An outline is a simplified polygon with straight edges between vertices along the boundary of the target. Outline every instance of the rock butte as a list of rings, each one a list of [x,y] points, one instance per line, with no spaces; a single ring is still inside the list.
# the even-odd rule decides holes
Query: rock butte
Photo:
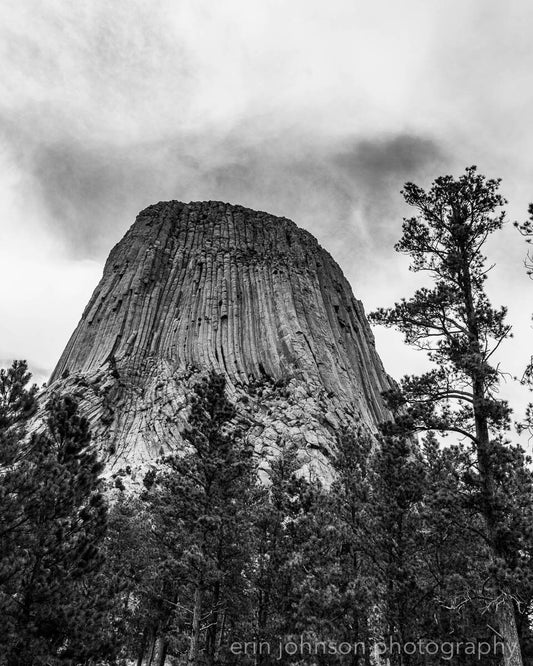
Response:
[[[392,386],[375,349],[373,336],[360,304],[338,265],[311,235],[287,219],[220,202],[193,202],[188,204],[172,201],[155,204],[142,211],[122,240],[111,251],[101,279],[52,376],[48,390],[67,390],[78,396],[111,475],[128,476],[134,483],[162,455],[179,449],[183,441],[180,433],[187,422],[189,387],[210,367],[227,376],[229,395],[250,427],[246,435],[264,462],[291,441],[298,446],[304,467],[326,479],[330,474],[329,458],[335,445],[335,431],[342,425],[360,425],[372,432],[386,415],[380,392]]]

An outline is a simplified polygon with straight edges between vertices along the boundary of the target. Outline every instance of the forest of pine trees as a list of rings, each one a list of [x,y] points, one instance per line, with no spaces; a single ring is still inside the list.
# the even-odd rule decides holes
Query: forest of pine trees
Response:
[[[0,373],[0,664],[6,666],[123,664],[208,666],[242,664],[394,666],[493,664],[507,666],[533,663],[533,474],[529,458],[515,440],[510,406],[497,396],[502,371],[493,361],[493,352],[511,336],[505,308],[493,308],[486,294],[485,241],[503,227],[499,181],[487,180],[471,167],[459,178],[439,177],[427,192],[410,182],[404,189],[405,201],[416,209],[416,216],[405,221],[397,250],[411,257],[412,269],[426,273],[430,282],[410,298],[371,314],[373,322],[401,330],[407,342],[428,354],[435,370],[405,378],[384,396],[392,414],[377,436],[363,429],[338,431],[333,482],[328,487],[302,473],[297,450],[288,447],[269,463],[267,483],[258,482],[258,460],[249,446],[245,427],[227,396],[224,377],[211,373],[198,382],[189,397],[190,414],[183,452],[161,460],[157,471],[146,474],[141,492],[134,495],[121,487],[106,493],[87,423],[71,396],[52,395],[41,430],[29,427],[37,409],[36,389],[23,361]],[[533,226],[527,222],[519,229],[529,240]],[[533,376],[528,367],[524,382]]]

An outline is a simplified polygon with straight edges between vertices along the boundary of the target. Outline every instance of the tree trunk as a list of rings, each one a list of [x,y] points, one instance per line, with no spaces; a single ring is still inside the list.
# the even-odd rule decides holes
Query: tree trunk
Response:
[[[137,666],[142,666],[143,659],[145,652],[147,644],[147,628],[145,627],[143,634],[141,645],[139,650],[137,662]]]
[[[517,629],[514,607],[511,599],[507,598],[499,605],[496,612],[496,617],[500,633],[503,638],[504,648],[504,658],[503,660],[504,666],[523,666],[521,651]]]
[[[364,622],[364,629],[362,634],[364,645],[364,651],[362,657],[360,661],[362,666],[372,666],[371,653],[371,645],[369,627],[369,621],[367,616],[365,613]]]
[[[498,520],[495,514],[495,505],[496,489],[493,468],[491,458],[491,446],[488,420],[485,409],[485,402],[486,398],[484,373],[485,369],[481,367],[475,367],[471,373],[473,408],[475,427],[478,468],[483,491],[482,506],[482,511],[493,556],[497,560],[500,555],[496,542],[497,525]],[[497,609],[496,618],[504,644],[504,666],[519,666],[523,665],[514,609],[511,599],[507,596]],[[469,267],[463,248],[463,289],[470,346],[474,356],[479,357],[479,365],[483,356],[481,349],[479,329],[474,306],[473,290]],[[507,590],[499,590],[505,594]]]
[[[350,660],[352,666],[367,666],[368,662],[367,659],[370,655],[367,655],[367,636],[366,615],[358,611],[353,613],[354,635],[354,643],[361,643],[365,646],[363,652],[358,647],[353,653]]]
[[[153,660],[154,666],[164,666],[166,658],[168,647],[168,643],[165,637],[162,636],[157,639],[156,644],[154,656]]]
[[[220,625],[220,631],[219,631],[215,654],[215,659],[218,660],[218,656],[220,652],[221,646],[224,639],[225,628],[226,624],[226,608],[222,612],[222,617]]]
[[[497,520],[494,514],[495,488],[494,478],[490,460],[490,438],[486,418],[481,414],[484,395],[480,380],[476,379],[474,383],[474,409],[476,424],[476,434],[478,441],[478,465],[484,494],[483,503],[485,521],[494,559],[501,557],[496,544]],[[515,613],[512,601],[507,595],[503,602],[498,605],[495,616],[504,645],[504,655],[503,662],[504,666],[523,666],[520,644],[518,636]],[[506,594],[506,589],[501,589],[502,594]]]
[[[267,630],[269,618],[270,590],[271,585],[269,580],[265,581],[264,586],[259,588],[259,597],[256,634],[256,640],[260,643],[267,634]],[[262,652],[255,656],[255,662],[256,666],[265,666],[269,660],[269,655]],[[263,571],[261,578],[264,579],[264,573]]]
[[[195,590],[194,607],[192,625],[190,649],[189,648],[188,665],[191,666],[197,666],[198,662],[198,657],[200,633],[200,626],[202,609],[203,591],[200,583]]]
[[[213,666],[215,662],[216,642],[219,616],[218,607],[220,596],[220,583],[217,581],[214,586],[213,592],[212,609],[209,620],[209,625],[206,637],[206,666]]]
[[[147,643],[147,649],[144,655],[143,654],[142,666],[151,666],[153,659],[155,648],[157,636],[157,632],[155,629],[151,629],[150,633],[150,637]]]

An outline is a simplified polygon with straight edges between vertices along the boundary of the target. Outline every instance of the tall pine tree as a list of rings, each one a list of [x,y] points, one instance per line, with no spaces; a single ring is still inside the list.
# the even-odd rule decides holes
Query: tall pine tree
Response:
[[[99,548],[105,534],[107,509],[99,487],[101,467],[91,446],[87,421],[77,414],[77,403],[70,397],[53,396],[47,406],[46,429],[28,438],[24,425],[27,416],[33,412],[35,389],[25,387],[29,377],[24,363],[15,363],[11,369],[0,373],[0,435],[2,463],[0,470],[0,644],[3,648],[0,663],[15,666],[45,663],[52,658],[85,657],[88,650],[97,651],[91,629],[105,604],[104,600],[87,592],[85,585],[101,564]]]
[[[241,616],[245,616],[249,595],[249,579],[247,572],[250,565],[251,516],[256,494],[256,474],[252,451],[246,446],[232,422],[236,414],[235,408],[225,396],[225,377],[212,373],[193,388],[188,429],[183,433],[187,448],[183,453],[167,459],[167,468],[156,480],[147,494],[147,498],[154,537],[158,540],[168,567],[175,570],[175,583],[166,593],[171,593],[173,606],[161,637],[163,645],[160,651],[166,652],[170,636],[178,630],[178,637],[188,637],[188,663],[193,666],[200,663],[215,664],[228,636],[238,634],[240,630]]]
[[[505,666],[520,666],[522,662],[516,619],[517,602],[508,585],[497,573],[508,558],[506,534],[507,513],[513,511],[513,498],[506,481],[512,471],[506,445],[502,437],[509,424],[509,407],[497,395],[501,375],[494,361],[494,353],[510,335],[510,326],[505,322],[506,308],[493,308],[484,289],[488,270],[483,250],[487,238],[502,228],[505,213],[497,211],[505,202],[499,193],[499,181],[486,179],[471,166],[458,180],[450,176],[438,177],[427,192],[413,183],[406,184],[403,194],[407,203],[417,209],[418,215],[404,221],[402,238],[395,247],[412,258],[411,270],[427,272],[434,286],[418,289],[410,300],[403,299],[392,308],[380,309],[370,316],[374,323],[395,327],[403,333],[407,342],[427,352],[437,367],[422,375],[403,378],[401,390],[388,393],[389,405],[398,412],[395,423],[389,425],[388,434],[409,433],[426,430],[457,433],[469,441],[475,458],[473,477],[478,489],[478,510],[484,521],[485,537],[490,550],[493,574],[491,578],[492,598],[490,605],[506,644]]]

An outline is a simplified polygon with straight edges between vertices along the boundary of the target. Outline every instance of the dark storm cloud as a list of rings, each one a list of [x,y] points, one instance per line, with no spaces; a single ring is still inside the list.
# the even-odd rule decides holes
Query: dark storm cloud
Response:
[[[403,200],[399,191],[408,180],[421,180],[423,185],[438,176],[442,170],[447,168],[450,160],[444,148],[434,139],[409,133],[356,141],[348,149],[340,151],[332,157],[332,161],[338,172],[353,189],[352,200],[357,205],[362,222],[379,243],[383,239],[383,235],[398,234],[398,224],[391,224],[392,217],[400,220]]]
[[[400,190],[405,181],[423,174],[430,175],[445,163],[443,151],[433,139],[409,134],[345,140],[341,143],[311,142],[305,137],[285,132],[266,141],[257,140],[256,128],[248,128],[247,136],[236,132],[221,138],[215,134],[172,138],[164,141],[116,147],[86,144],[68,137],[48,143],[10,131],[14,152],[33,182],[30,191],[48,226],[62,240],[73,256],[103,258],[132,222],[137,212],[149,204],[166,199],[212,199],[228,201],[290,217],[319,236],[333,236],[341,249],[346,237],[366,238],[366,243],[377,244],[388,231],[387,224],[401,206]]]
[[[402,202],[400,191],[405,181],[425,175],[436,175],[446,161],[443,150],[431,139],[409,135],[345,140],[341,146],[335,143],[311,143],[304,137],[292,136],[288,133],[267,141],[240,145],[237,140],[224,141],[221,145],[206,146],[199,142],[197,153],[201,158],[195,163],[185,163],[182,153],[171,153],[168,158],[173,164],[168,171],[181,174],[181,182],[169,183],[168,197],[176,197],[181,190],[187,198],[222,199],[289,217],[319,236],[331,238],[338,232],[337,243],[342,246],[346,235],[374,237],[376,230],[382,235],[388,231],[387,222],[400,210]]]
[[[441,148],[430,138],[405,133],[396,136],[373,139],[365,139],[358,142],[349,150],[342,152],[335,157],[335,162],[355,179],[367,180],[370,184],[377,181],[381,182],[394,181],[407,175],[420,173],[429,166],[442,162],[443,156]]]
[[[57,233],[61,235],[74,254],[81,256],[93,256],[98,254],[116,232],[116,226],[120,228],[124,212],[128,210],[132,194],[143,182],[142,166],[123,155],[90,150],[76,144],[57,143],[47,146],[40,146],[36,151],[31,169],[32,176],[38,187],[38,196],[45,212],[47,221]]]
[[[51,235],[62,242],[69,255],[77,259],[90,258],[104,259],[111,246],[124,232],[132,222],[139,208],[151,203],[150,195],[158,196],[158,176],[165,165],[154,166],[159,160],[159,147],[139,145],[115,147],[111,145],[79,140],[67,135],[61,136],[60,128],[56,125],[50,134],[54,140],[47,140],[47,134],[38,127],[32,134],[20,129],[15,121],[0,123],[5,146],[21,175],[17,193],[22,207],[30,200],[41,224],[47,228]]]
[[[221,156],[220,163],[200,171],[190,190],[202,198],[210,197],[231,201],[289,217],[312,232],[341,259],[347,248],[382,251],[384,241],[391,248],[397,237],[403,210],[403,201],[400,191],[407,180],[433,179],[449,164],[446,151],[433,139],[408,133],[361,139],[353,138],[338,142],[311,143],[304,137],[296,137],[286,134],[268,142],[241,147],[235,145]]]

